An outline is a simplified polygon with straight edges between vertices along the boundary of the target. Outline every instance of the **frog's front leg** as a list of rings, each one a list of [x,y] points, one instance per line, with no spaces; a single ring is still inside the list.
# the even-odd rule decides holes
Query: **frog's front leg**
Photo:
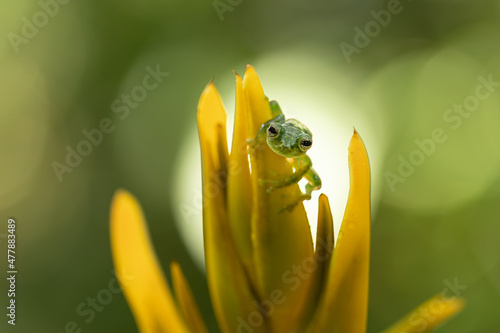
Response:
[[[310,200],[311,198],[312,191],[318,190],[321,188],[322,184],[321,180],[317,172],[311,167],[304,176],[304,177],[308,182],[308,183],[305,187],[305,189],[306,193],[302,195],[305,196],[305,200]]]
[[[306,155],[302,155],[304,156],[298,158],[294,158],[292,164],[295,169],[295,171],[290,175],[280,179],[270,180],[272,179],[259,179],[259,183],[262,185],[268,185],[267,191],[268,193],[276,189],[292,185],[298,183],[304,176],[312,166],[312,160]]]
[[[313,177],[313,175],[308,176],[308,175],[312,169],[314,174],[315,173],[312,168],[312,161],[308,155],[304,155],[297,158],[292,158],[292,166],[296,169],[292,174],[281,179],[274,180],[262,179],[259,180],[259,183],[263,185],[267,184],[269,186],[267,190],[268,193],[276,189],[292,185],[298,183],[304,176],[309,182],[308,186],[312,188],[309,191],[306,185],[306,193],[312,192],[317,185],[312,186],[310,185],[313,180],[317,178],[321,187],[321,182],[316,173],[316,177]],[[307,179],[311,177],[311,180]]]
[[[310,200],[311,198],[312,191],[320,189],[322,184],[319,176],[313,168],[309,168],[309,170],[305,173],[304,177],[308,182],[305,188],[306,192],[299,195],[296,200],[277,211],[280,213],[286,210],[291,211],[300,203],[305,200]]]
[[[312,192],[321,188],[322,184],[321,180],[317,172],[312,167],[311,159],[306,155],[303,156],[294,160],[292,164],[296,171],[291,175],[279,180],[260,180],[260,183],[272,184],[267,190],[268,193],[275,189],[295,184],[299,182],[304,177],[308,182],[305,187],[305,193],[301,193],[289,204],[280,209],[277,213],[280,213],[285,210],[291,211],[301,202],[305,200],[310,200],[312,196]]]

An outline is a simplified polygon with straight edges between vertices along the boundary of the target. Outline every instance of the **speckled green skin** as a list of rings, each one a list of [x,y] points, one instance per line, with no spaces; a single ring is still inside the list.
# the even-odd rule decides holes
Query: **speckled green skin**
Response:
[[[282,115],[274,119],[272,122],[280,127],[280,133],[277,138],[272,139],[266,136],[267,138],[267,143],[272,150],[283,157],[293,158],[301,157],[307,153],[299,148],[299,142],[303,137],[312,140],[312,134],[309,129],[296,119],[292,119],[284,120],[284,116]],[[267,124],[266,129],[271,124]]]
[[[276,101],[270,101],[270,107],[274,118],[263,124],[255,139],[249,142],[251,148],[253,149],[266,142],[269,147],[276,153],[290,159],[295,171],[291,174],[281,179],[276,180],[260,179],[260,185],[268,185],[267,192],[269,193],[275,189],[292,185],[297,183],[304,177],[308,182],[303,193],[291,204],[282,209],[292,210],[300,201],[311,199],[311,195],[312,191],[321,189],[321,180],[319,176],[312,167],[312,162],[305,150],[300,149],[299,143],[303,139],[312,141],[312,133],[306,126],[296,119],[286,119],[280,107]],[[269,137],[267,131],[271,123],[279,129],[279,134],[273,138]]]

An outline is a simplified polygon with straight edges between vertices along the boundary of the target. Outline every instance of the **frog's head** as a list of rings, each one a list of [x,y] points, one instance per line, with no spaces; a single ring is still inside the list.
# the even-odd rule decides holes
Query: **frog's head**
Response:
[[[279,155],[290,158],[303,156],[312,145],[312,133],[308,128],[296,119],[289,119],[282,123],[278,122],[272,122],[268,127],[266,132],[267,136],[267,142],[270,148]]]

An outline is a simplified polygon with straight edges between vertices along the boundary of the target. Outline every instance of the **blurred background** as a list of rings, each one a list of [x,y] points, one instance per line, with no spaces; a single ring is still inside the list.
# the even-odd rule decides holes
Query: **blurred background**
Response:
[[[368,332],[379,332],[434,294],[443,292],[467,298],[465,310],[436,332],[500,332],[500,207],[500,1],[313,1],[130,1],[4,0],[0,6],[0,59],[0,248],[6,253],[7,218],[17,219],[17,325],[13,329],[2,317],[1,332],[64,332],[71,321],[84,332],[138,332],[132,316],[121,292],[90,315],[76,312],[113,280],[108,224],[109,205],[116,188],[129,189],[142,203],[156,249],[166,274],[171,260],[180,261],[211,331],[218,332],[209,301],[200,251],[199,153],[196,129],[196,109],[200,93],[213,76],[231,119],[234,105],[234,70],[242,75],[248,62],[257,69],[268,97],[279,100],[286,112],[305,122],[316,137],[311,157],[325,184],[322,190],[335,202],[335,218],[338,229],[347,190],[347,145],[354,125],[366,143],[372,164],[373,186],[373,214],[370,295]],[[1,264],[2,309],[6,305],[6,265]]]

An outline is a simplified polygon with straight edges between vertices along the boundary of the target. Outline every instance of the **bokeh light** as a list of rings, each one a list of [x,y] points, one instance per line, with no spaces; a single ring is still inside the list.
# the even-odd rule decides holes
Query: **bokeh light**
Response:
[[[274,99],[279,102],[287,117],[298,119],[312,130],[314,142],[313,147],[308,153],[313,162],[313,166],[322,179],[322,189],[313,193],[312,200],[304,202],[310,223],[313,240],[316,236],[316,225],[319,193],[325,193],[330,197],[335,224],[335,236],[339,230],[349,190],[349,180],[347,154],[347,147],[354,127],[361,133],[370,151],[371,166],[377,175],[380,166],[383,144],[377,122],[367,122],[367,116],[358,105],[343,92],[348,80],[342,73],[333,70],[325,71],[326,65],[321,61],[327,55],[317,50],[312,51],[304,46],[286,50],[279,53],[266,55],[255,61],[255,67],[259,70],[265,91],[270,99]],[[178,195],[172,197],[179,228],[184,239],[202,269],[204,265],[203,248],[202,219],[201,161],[196,128],[193,123],[191,130],[187,131],[184,145],[176,166],[175,179],[175,191]],[[234,86],[228,90],[221,92],[228,116],[228,142],[231,143],[234,114]],[[380,177],[373,180],[372,203],[376,211],[380,188]],[[309,64],[302,63],[304,58],[320,58]],[[229,85],[224,81],[223,87]],[[304,181],[300,183],[303,189]]]
[[[109,205],[114,192],[121,187],[133,192],[143,206],[159,261],[168,278],[170,261],[177,260],[185,272],[211,333],[217,331],[202,265],[200,165],[195,113],[201,92],[213,76],[223,98],[231,125],[234,106],[234,69],[242,75],[246,64],[254,65],[270,98],[278,100],[288,116],[298,118],[314,132],[314,144],[309,153],[324,185],[306,205],[312,229],[315,225],[318,193],[325,192],[333,205],[335,228],[339,229],[348,190],[347,147],[354,126],[359,131],[368,149],[372,170],[372,228],[368,332],[379,332],[455,279],[467,288],[460,293],[467,301],[466,310],[435,332],[488,333],[500,331],[500,246],[496,239],[499,233],[500,167],[500,42],[500,1],[400,1],[401,10],[374,34],[358,35],[388,4],[383,1],[242,1],[221,15],[210,1],[181,2],[94,0],[83,2],[7,0],[0,5],[0,97],[0,214],[0,248],[4,251],[8,218],[18,220],[19,303],[18,332],[61,332],[73,321],[82,332],[137,332],[133,317],[121,292],[90,320],[76,310],[106,286],[114,274],[109,241]],[[85,133],[95,130],[107,119],[114,129],[92,144]],[[91,151],[68,165],[68,150],[86,146]],[[153,88],[146,88],[144,79],[157,69],[164,74]],[[4,320],[0,324],[0,332],[14,331]],[[55,162],[68,167],[62,174],[53,167]],[[3,264],[1,292],[7,288]],[[353,51],[346,55],[347,43]]]

